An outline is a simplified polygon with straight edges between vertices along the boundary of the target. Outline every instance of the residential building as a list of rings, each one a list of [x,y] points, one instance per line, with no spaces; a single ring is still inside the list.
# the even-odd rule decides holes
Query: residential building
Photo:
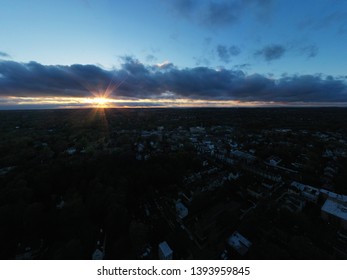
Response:
[[[235,231],[228,239],[227,242],[229,246],[239,254],[242,256],[246,255],[252,245],[252,244],[249,240],[239,233],[240,232]]]
[[[171,249],[166,241],[164,241],[159,244],[158,249],[159,259],[164,260],[172,260],[173,258],[173,253],[172,249]]]
[[[347,229],[347,203],[341,201],[335,200],[328,198],[325,202],[321,209],[321,215],[324,220],[330,223],[340,226],[344,229]]]

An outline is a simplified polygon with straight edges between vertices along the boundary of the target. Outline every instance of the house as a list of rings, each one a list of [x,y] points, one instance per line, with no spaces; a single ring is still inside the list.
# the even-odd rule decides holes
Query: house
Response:
[[[256,167],[244,164],[242,166],[243,169],[248,171],[252,173],[260,176],[264,178],[278,183],[282,182],[282,177],[273,173],[269,172],[266,170],[261,169]]]
[[[77,148],[71,147],[67,149],[66,152],[68,155],[72,155],[76,153],[77,150],[75,149]]]
[[[246,255],[252,245],[252,244],[249,240],[239,233],[240,232],[235,231],[228,239],[227,242],[229,246],[239,254],[242,256]]]
[[[261,186],[257,184],[254,184],[247,186],[247,193],[252,197],[256,199],[259,199],[266,196],[266,194]]]
[[[238,150],[234,150],[230,152],[231,156],[240,160],[244,161],[248,163],[254,162],[256,159],[256,157],[248,153],[243,152],[243,151]]]
[[[94,252],[92,256],[92,259],[95,260],[103,260],[104,258],[104,251],[103,253],[102,249],[97,248]]]
[[[103,260],[105,256],[105,249],[106,237],[104,232],[102,228],[99,231],[97,238],[96,246],[95,250],[92,255],[92,259],[95,260]]]
[[[285,209],[293,213],[298,213],[302,212],[306,204],[306,200],[302,197],[298,195],[290,193],[286,193],[278,200],[280,208]]]
[[[333,224],[341,226],[343,229],[347,229],[347,203],[345,202],[328,198],[323,205],[321,209],[321,217],[326,221]]]
[[[295,181],[294,180],[291,184],[291,187],[303,197],[308,201],[312,202],[317,203],[319,196],[320,192],[319,189],[316,188],[308,185],[305,185]]]
[[[190,127],[189,130],[191,134],[205,134],[205,132],[206,132],[204,127],[199,127],[199,126],[197,127]]]
[[[56,208],[60,210],[64,208],[65,205],[65,201],[64,201],[62,196],[61,195],[59,202],[56,204]]]
[[[327,189],[320,189],[320,192],[323,197],[327,199],[328,198],[332,199],[330,200],[335,200],[340,201],[344,203],[347,203],[347,196],[345,195],[338,194],[334,192],[326,190]]]
[[[188,214],[188,208],[182,203],[180,199],[176,202],[176,212],[177,216],[181,219],[184,219]]]
[[[273,156],[269,157],[268,159],[266,159],[265,163],[271,166],[276,166],[282,161],[279,157],[275,156]]]
[[[237,172],[230,172],[228,178],[231,182],[231,180],[236,180],[240,177],[240,173],[236,171]]]
[[[230,147],[234,149],[237,148],[238,148],[238,144],[231,141],[229,141],[229,143]]]
[[[172,249],[171,249],[166,241],[164,241],[159,244],[158,249],[159,259],[164,260],[172,260],[173,258],[173,253]]]

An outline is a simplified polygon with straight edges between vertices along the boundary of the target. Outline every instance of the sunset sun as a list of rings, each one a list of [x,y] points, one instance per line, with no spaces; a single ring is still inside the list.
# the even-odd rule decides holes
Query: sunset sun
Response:
[[[107,107],[108,100],[106,99],[108,98],[100,97],[94,97],[92,101],[94,105],[96,105],[98,107]]]
[[[101,108],[106,108],[110,107],[113,101],[112,99],[105,97],[99,96],[95,96],[97,97],[89,98],[86,101],[86,103],[89,103],[92,107]]]

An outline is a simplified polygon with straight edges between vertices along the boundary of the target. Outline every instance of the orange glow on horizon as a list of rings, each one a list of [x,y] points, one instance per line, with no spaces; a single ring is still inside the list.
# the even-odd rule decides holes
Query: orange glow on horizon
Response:
[[[87,98],[83,100],[84,102],[82,103],[86,103],[89,104],[93,107],[100,108],[106,108],[113,107],[112,104],[114,101],[113,99],[100,96],[99,97],[89,98]]]
[[[6,99],[6,106],[12,106],[17,105],[22,107],[39,106],[43,108],[46,106],[50,108],[71,108],[152,108],[176,108],[199,107],[261,107],[306,106],[347,106],[347,102],[329,103],[323,103],[287,102],[265,102],[261,101],[245,102],[237,100],[210,100],[181,98],[174,99],[166,98],[142,98],[135,99],[118,97],[120,98],[115,98],[99,95],[94,95],[94,97],[27,97],[5,96],[1,99]]]

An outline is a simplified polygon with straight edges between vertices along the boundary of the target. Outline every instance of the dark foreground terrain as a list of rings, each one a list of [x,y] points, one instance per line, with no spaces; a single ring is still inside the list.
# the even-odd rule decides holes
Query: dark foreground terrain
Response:
[[[347,259],[347,195],[347,138],[347,109],[331,108],[297,109],[264,109],[89,109],[67,110],[0,111],[0,221],[1,259],[154,259],[162,258],[187,259]]]

